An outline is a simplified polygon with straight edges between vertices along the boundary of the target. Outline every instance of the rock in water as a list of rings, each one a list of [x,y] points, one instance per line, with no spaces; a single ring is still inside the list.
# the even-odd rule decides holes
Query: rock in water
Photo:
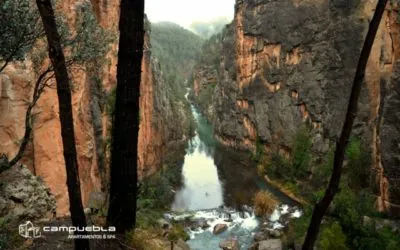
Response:
[[[257,232],[254,236],[254,241],[258,242],[259,241],[267,240],[269,237],[267,236],[269,236],[267,232]]]
[[[269,233],[269,235],[273,238],[280,238],[282,234],[279,230],[271,230]]]
[[[210,226],[206,220],[203,220],[199,222],[199,226],[204,230],[210,227]]]
[[[223,232],[227,229],[227,224],[218,224],[214,226],[213,233],[215,234],[219,234]]]
[[[258,242],[258,250],[282,250],[282,244],[281,240],[277,239],[270,239],[272,240],[267,240]]]
[[[219,245],[220,248],[224,250],[240,250],[240,246],[238,240],[234,239],[226,239],[228,240],[221,241]]]

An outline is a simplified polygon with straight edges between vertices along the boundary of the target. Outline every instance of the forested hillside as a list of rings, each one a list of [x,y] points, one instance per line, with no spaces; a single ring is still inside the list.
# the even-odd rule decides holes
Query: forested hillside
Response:
[[[190,75],[192,69],[196,62],[196,58],[200,55],[203,39],[190,31],[174,23],[166,22],[161,22],[152,24],[151,41],[153,54],[159,59],[162,70],[167,77],[168,81],[172,80],[183,81]]]

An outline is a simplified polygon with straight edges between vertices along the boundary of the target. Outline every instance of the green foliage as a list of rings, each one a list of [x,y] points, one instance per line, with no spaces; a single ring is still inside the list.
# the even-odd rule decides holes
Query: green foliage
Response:
[[[349,185],[353,188],[364,188],[368,187],[369,183],[370,169],[370,154],[368,149],[367,151],[365,147],[362,143],[361,139],[356,137],[351,137],[350,141],[346,150],[347,164]]]
[[[294,235],[294,240],[297,242],[303,242],[308,229],[309,224],[311,220],[312,212],[313,211],[311,206],[306,206],[303,211],[303,215],[299,218],[294,219],[293,226],[295,237]]]
[[[3,217],[4,218],[0,218],[0,249],[20,249],[20,248],[23,244],[23,238],[19,235],[17,230],[14,230],[19,226],[14,222],[13,224],[9,218]]]
[[[186,241],[190,239],[190,237],[186,231],[185,230],[184,226],[180,224],[176,223],[175,222],[172,226],[172,230],[170,231],[168,236],[168,240],[175,242],[179,239]]]
[[[272,151],[266,159],[265,165],[265,169],[268,174],[269,175],[274,178],[282,179],[290,183],[292,183],[299,179],[307,177],[310,170],[310,163],[312,158],[311,149],[312,144],[311,139],[308,127],[302,126],[298,131],[294,139],[293,144],[293,149],[289,158],[287,157],[277,150]],[[259,140],[257,140],[256,145],[256,151],[252,158],[254,160],[258,162],[262,161],[264,152],[262,150],[262,146]]]
[[[176,79],[173,81],[169,81],[170,84],[183,84],[188,77],[195,63],[198,56],[201,52],[202,39],[193,33],[183,28],[176,24],[167,22],[162,22],[158,23],[152,24],[152,28],[150,35],[153,54],[159,59],[162,70],[168,80],[172,74],[176,74]]]
[[[292,164],[294,171],[294,175],[299,178],[303,178],[307,176],[307,172],[309,171],[309,166],[311,159],[311,149],[312,143],[310,135],[309,130],[306,126],[301,126],[297,133],[293,144],[291,158],[292,156]]]
[[[17,1],[9,0],[3,0],[0,6],[0,20],[8,20],[0,25],[0,59],[4,61],[3,65],[14,60],[23,60],[26,54],[31,51],[38,39],[44,37],[44,31],[37,7],[34,1],[26,0]],[[68,51],[66,60],[69,66],[71,62],[83,65],[89,63],[99,65],[108,50],[110,45],[114,39],[110,33],[102,28],[98,23],[90,4],[86,2],[81,4],[77,8],[77,19],[75,23],[75,35],[73,35],[63,14],[56,11],[56,17],[57,27],[61,37],[63,48]],[[47,49],[45,45],[37,49],[32,57],[35,67],[38,68],[43,65],[43,61],[47,56]],[[57,5],[57,0],[53,2]]]
[[[363,216],[373,214],[374,204],[374,198],[368,190],[354,192],[344,181],[341,186],[341,192],[334,198],[333,214],[340,224],[344,232],[347,236],[347,245],[352,249],[368,250],[377,249],[397,249],[393,246],[400,246],[400,235],[393,232],[388,228],[378,229],[374,227],[363,224]]]
[[[201,51],[202,39],[193,33],[173,23],[163,22],[152,24],[150,38],[152,47],[151,50],[154,56],[159,60],[161,69],[167,86],[168,96],[171,101],[172,112],[175,114],[179,113],[182,108],[185,109],[186,113],[190,115],[190,107],[185,98],[187,84],[187,80],[189,77],[197,58]],[[190,126],[192,126],[192,120]]]
[[[106,112],[109,117],[112,117],[114,113],[115,109],[116,93],[116,87],[113,87],[107,95],[107,101],[106,108]]]
[[[176,179],[179,174],[178,168],[173,169],[171,168],[164,172],[159,172],[152,176],[148,177],[142,181],[138,196],[137,203],[137,228],[146,229],[152,228],[157,226],[157,219],[162,218],[163,212],[169,209],[169,205],[175,196],[171,190],[175,187],[174,186]]]
[[[97,66],[100,65],[109,49],[110,44],[116,39],[111,33],[100,26],[93,11],[91,6],[88,2],[84,2],[78,6],[76,10],[77,14],[77,18],[75,24],[76,35],[72,37],[70,41],[67,41],[66,45],[70,45],[71,47],[72,60],[76,63],[82,64],[93,63],[95,62]]]
[[[252,156],[252,160],[258,163],[262,160],[261,159],[265,152],[264,151],[263,145],[260,138],[257,136],[255,148],[255,151]]]
[[[290,182],[294,181],[294,170],[291,163],[289,159],[288,159],[280,153],[278,152],[272,152],[270,156],[269,155],[269,160],[266,167],[266,172],[271,176],[275,178],[282,179],[286,181]]]
[[[334,155],[335,151],[333,146],[330,151],[327,154],[323,160],[322,158],[322,163],[317,165],[313,174],[313,180],[315,184],[315,186],[325,186],[328,182],[332,172],[334,159]]]
[[[174,193],[171,191],[181,184],[181,169],[175,165],[170,165],[175,167],[170,167],[164,166],[162,170],[151,176],[146,178],[141,182],[141,186],[139,192],[137,203],[138,211],[142,210],[147,211],[151,210],[158,211],[168,210],[170,205],[174,197]],[[174,160],[169,159],[167,160],[173,162]]]
[[[323,225],[322,229],[318,246],[319,249],[330,250],[345,250],[349,248],[346,245],[346,235],[344,234],[340,225],[338,222],[332,222],[327,225]]]
[[[14,60],[24,60],[26,53],[30,51],[38,38],[43,37],[44,32],[39,13],[35,4],[34,1],[26,0],[3,0],[0,4],[0,20],[2,20],[2,24],[0,26],[0,58],[3,62],[0,66],[2,67],[4,64]]]

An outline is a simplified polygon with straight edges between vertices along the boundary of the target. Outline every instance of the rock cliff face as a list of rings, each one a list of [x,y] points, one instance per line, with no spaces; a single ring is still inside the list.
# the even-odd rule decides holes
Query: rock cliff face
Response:
[[[234,22],[225,30],[220,51],[222,57],[218,70],[218,82],[213,93],[213,120],[216,135],[222,143],[233,147],[254,150],[257,141],[261,142],[268,151],[275,144],[284,152],[290,153],[292,141],[302,123],[310,124],[312,129],[313,151],[322,156],[329,150],[330,144],[338,136],[344,119],[352,82],[361,48],[377,1],[307,0],[236,0]],[[354,134],[361,136],[371,147],[372,171],[376,184],[375,190],[379,209],[388,211],[395,215],[400,215],[399,158],[400,147],[399,108],[399,26],[396,13],[397,6],[388,6],[377,35],[366,73],[366,83],[360,99],[359,112],[354,128]],[[207,88],[198,83],[207,81],[204,75],[212,74],[210,70],[206,73],[199,70],[195,74],[194,85],[195,95],[199,96]]]
[[[77,73],[72,76],[74,82],[73,101],[75,136],[78,154],[79,171],[84,205],[86,205],[91,192],[105,190],[108,172],[107,168],[106,139],[108,135],[110,120],[105,111],[106,96],[116,84],[117,43],[116,42],[104,60],[108,62],[99,72],[98,81],[87,71]],[[142,65],[141,106],[141,121],[139,135],[139,176],[142,177],[155,172],[162,164],[163,155],[167,150],[168,145],[185,141],[185,135],[188,131],[188,123],[183,107],[176,105],[174,111],[169,97],[170,93],[165,90],[165,85],[157,61],[151,55],[148,35],[149,29],[146,35],[145,52]],[[56,91],[48,88],[42,95],[33,112],[34,118],[32,138],[22,162],[36,175],[41,177],[50,188],[57,201],[57,215],[65,215],[69,210],[66,177],[60,131]],[[10,65],[0,74],[0,149],[11,159],[16,153],[24,132],[24,120],[27,103],[30,99],[32,88],[31,83],[35,81],[36,77],[31,68],[31,64],[28,60],[23,63]],[[119,1],[93,0],[92,4],[101,25],[117,34],[117,27],[119,16]],[[83,1],[69,0],[62,2],[59,6],[60,10],[66,15],[69,24],[74,23],[75,13],[75,8]]]

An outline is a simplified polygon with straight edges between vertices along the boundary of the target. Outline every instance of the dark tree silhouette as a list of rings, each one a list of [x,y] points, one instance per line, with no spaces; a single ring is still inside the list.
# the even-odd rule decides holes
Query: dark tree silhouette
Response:
[[[79,227],[86,227],[86,220],[83,208],[81,197],[80,182],[78,172],[77,155],[75,143],[71,97],[70,83],[64,55],[61,45],[61,40],[58,32],[51,0],[36,0],[40,15],[42,20],[48,43],[49,55],[56,79],[57,91],[59,106],[59,112],[61,127],[61,131],[66,168],[71,217],[73,225]],[[89,241],[86,239],[75,239],[75,249],[89,249]]]
[[[357,112],[358,101],[362,85],[364,81],[365,72],[370,53],[384,12],[387,0],[379,0],[364,43],[358,63],[357,70],[354,79],[347,111],[344,123],[340,137],[336,144],[336,149],[334,157],[333,169],[328,188],[327,188],[323,197],[315,206],[305,241],[302,250],[309,250],[313,249],[315,242],[317,238],[321,222],[331,202],[338,191],[341,177],[345,152],[349,139]]]
[[[112,136],[111,162],[110,199],[107,221],[109,225],[115,226],[118,233],[123,233],[135,227],[136,219],[137,176],[137,150],[139,123],[139,105],[141,74],[141,64],[143,55],[144,35],[144,0],[121,0],[120,11],[119,29],[120,33],[118,57],[116,98]]]

